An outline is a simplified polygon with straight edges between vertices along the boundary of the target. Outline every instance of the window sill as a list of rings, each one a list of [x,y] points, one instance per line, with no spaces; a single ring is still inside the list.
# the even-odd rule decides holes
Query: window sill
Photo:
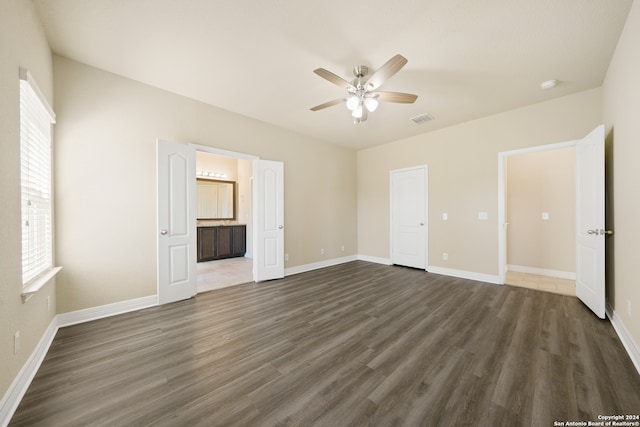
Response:
[[[38,277],[29,282],[26,286],[24,286],[21,294],[23,303],[27,301],[39,290],[57,274],[63,267],[54,267],[49,270]]]

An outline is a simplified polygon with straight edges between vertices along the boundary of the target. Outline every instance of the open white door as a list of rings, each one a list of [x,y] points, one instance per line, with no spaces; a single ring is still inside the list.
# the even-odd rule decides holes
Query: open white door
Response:
[[[254,232],[257,249],[254,255],[254,278],[255,282],[283,278],[284,276],[284,196],[283,163],[274,161],[256,160],[254,168],[254,207],[255,211],[254,220]]]
[[[426,269],[427,261],[427,165],[417,167],[390,171],[391,225],[391,260],[393,264],[422,269]]]
[[[605,318],[605,234],[605,220],[604,193],[605,189],[604,174],[604,126],[600,125],[576,145],[576,295],[582,301],[600,318]]]
[[[190,146],[157,140],[157,189],[158,217],[157,221],[158,251],[158,303],[163,304],[189,298],[197,294],[196,243],[196,216],[193,211],[195,207],[195,150]]]

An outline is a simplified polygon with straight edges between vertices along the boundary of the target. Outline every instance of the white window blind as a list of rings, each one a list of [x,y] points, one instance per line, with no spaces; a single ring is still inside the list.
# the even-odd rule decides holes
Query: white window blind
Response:
[[[21,160],[21,203],[22,225],[22,270],[23,286],[27,286],[35,279],[52,268],[52,236],[53,232],[52,215],[51,166],[52,162],[51,131],[56,118],[29,73],[21,68],[20,73],[20,118]]]

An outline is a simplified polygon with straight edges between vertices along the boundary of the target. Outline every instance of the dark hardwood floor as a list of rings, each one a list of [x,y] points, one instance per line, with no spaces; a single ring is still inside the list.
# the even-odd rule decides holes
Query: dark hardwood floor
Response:
[[[249,284],[208,292],[188,300],[61,329],[11,422],[10,426],[333,426],[553,426],[555,421],[598,421],[598,415],[640,414],[640,377],[609,322],[598,319],[575,298],[508,286],[500,286],[441,276],[407,268],[358,261],[255,285]]]

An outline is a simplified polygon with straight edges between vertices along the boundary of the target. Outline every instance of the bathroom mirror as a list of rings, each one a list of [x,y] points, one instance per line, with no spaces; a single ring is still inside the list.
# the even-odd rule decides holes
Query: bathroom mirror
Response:
[[[197,192],[196,196],[197,202],[197,219],[202,220],[235,220],[236,183],[233,181],[223,181],[197,178]]]

